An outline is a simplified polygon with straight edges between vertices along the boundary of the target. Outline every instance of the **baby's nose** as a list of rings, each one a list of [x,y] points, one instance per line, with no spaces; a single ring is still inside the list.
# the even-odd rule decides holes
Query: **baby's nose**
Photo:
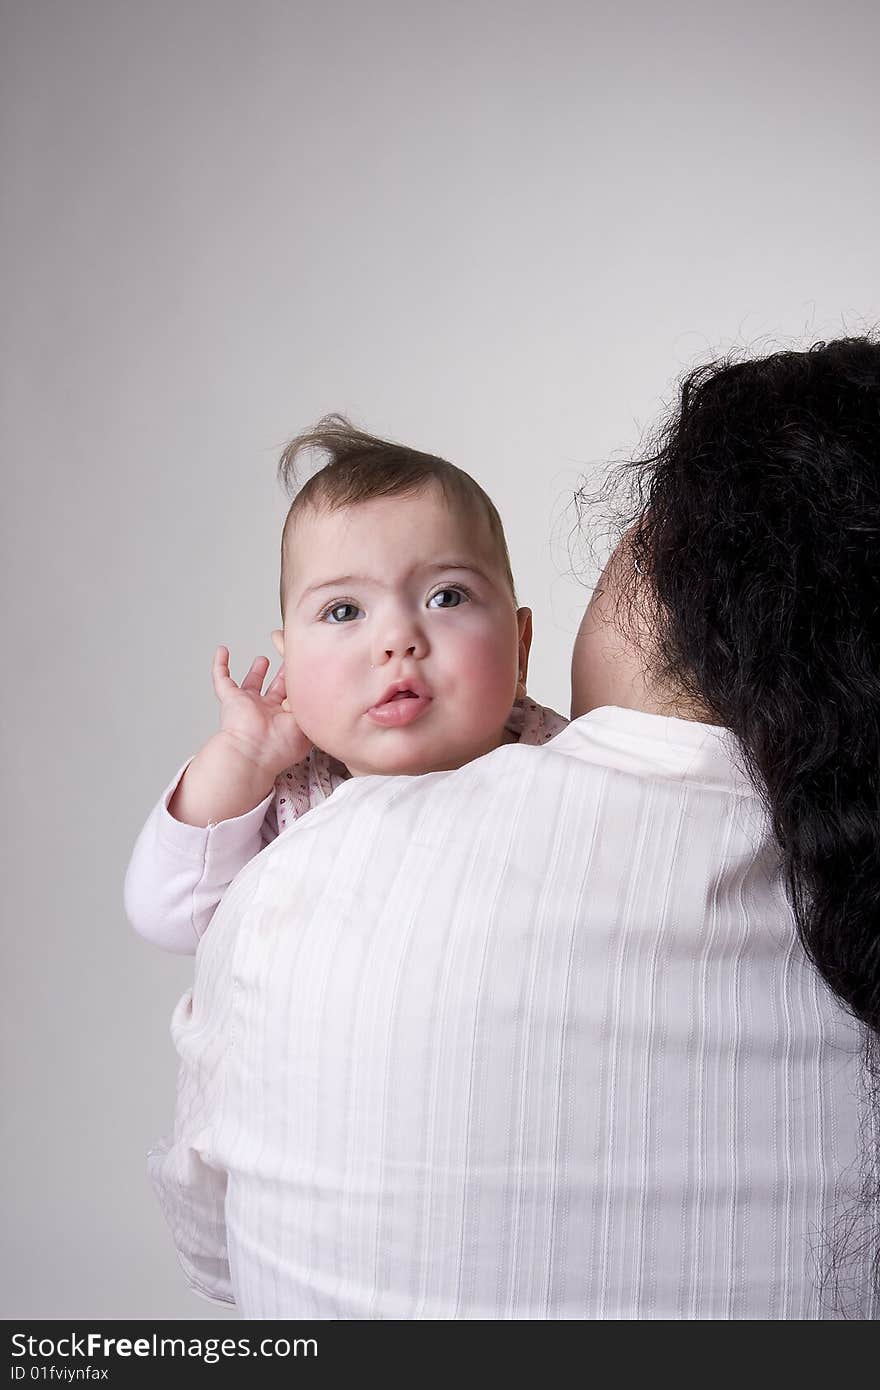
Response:
[[[386,629],[383,633],[377,635],[378,639],[374,648],[372,659],[373,665],[384,664],[393,660],[403,660],[409,658],[417,660],[421,659],[427,654],[428,648],[427,640],[415,625],[408,623],[395,630]]]

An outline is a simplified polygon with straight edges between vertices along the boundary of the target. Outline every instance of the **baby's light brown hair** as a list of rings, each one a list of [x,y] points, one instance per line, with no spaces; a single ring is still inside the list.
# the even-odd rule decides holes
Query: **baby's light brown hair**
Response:
[[[281,542],[280,604],[283,624],[289,571],[288,544],[298,516],[306,509],[334,511],[382,497],[412,495],[434,484],[441,488],[448,503],[485,520],[516,607],[516,594],[507,544],[500,516],[490,498],[470,475],[444,459],[359,431],[343,415],[333,414],[323,417],[311,430],[294,438],[284,449],[277,472],[289,496],[297,486],[297,461],[306,451],[317,450],[328,456],[329,461],[296,491],[285,521]]]

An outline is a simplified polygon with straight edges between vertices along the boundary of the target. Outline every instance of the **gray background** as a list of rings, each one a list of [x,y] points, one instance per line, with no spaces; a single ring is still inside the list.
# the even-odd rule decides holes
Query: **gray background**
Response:
[[[217,726],[209,663],[216,643],[228,643],[237,680],[278,623],[278,542],[286,505],[273,471],[283,441],[327,410],[342,409],[364,427],[451,457],[486,485],[506,520],[520,595],[536,612],[531,692],[567,713],[569,648],[594,570],[568,551],[571,490],[580,475],[634,447],[686,366],[737,343],[761,350],[860,330],[880,319],[877,53],[880,15],[874,3],[484,3],[283,3],[279,0],[19,0],[2,6],[4,612],[5,1104],[4,1317],[225,1317],[187,1292],[145,1175],[144,1151],[171,1123],[176,1068],[167,1023],[193,967],[136,939],[121,912],[122,877],[136,833],[173,771]]]

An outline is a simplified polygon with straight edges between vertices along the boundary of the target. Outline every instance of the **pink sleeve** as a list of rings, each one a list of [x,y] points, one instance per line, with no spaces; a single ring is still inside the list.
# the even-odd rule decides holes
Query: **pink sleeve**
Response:
[[[241,816],[203,828],[184,824],[174,819],[166,808],[191,758],[179,770],[148,817],[136,841],[124,880],[124,910],[130,924],[138,934],[157,946],[179,954],[194,954],[221,898],[232,879],[277,833],[273,790],[257,807]]]

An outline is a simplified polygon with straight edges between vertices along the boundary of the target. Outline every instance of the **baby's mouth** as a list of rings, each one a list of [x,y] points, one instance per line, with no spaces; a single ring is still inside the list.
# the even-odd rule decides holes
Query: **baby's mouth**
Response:
[[[417,683],[415,688],[404,686],[399,688],[389,687],[379,701],[366,712],[374,722],[387,727],[402,727],[411,723],[422,715],[431,705],[433,699],[426,688]]]
[[[380,708],[385,705],[403,700],[430,700],[431,696],[430,692],[424,683],[416,678],[411,686],[401,681],[395,682],[387,687],[383,694],[375,703],[374,708]]]

